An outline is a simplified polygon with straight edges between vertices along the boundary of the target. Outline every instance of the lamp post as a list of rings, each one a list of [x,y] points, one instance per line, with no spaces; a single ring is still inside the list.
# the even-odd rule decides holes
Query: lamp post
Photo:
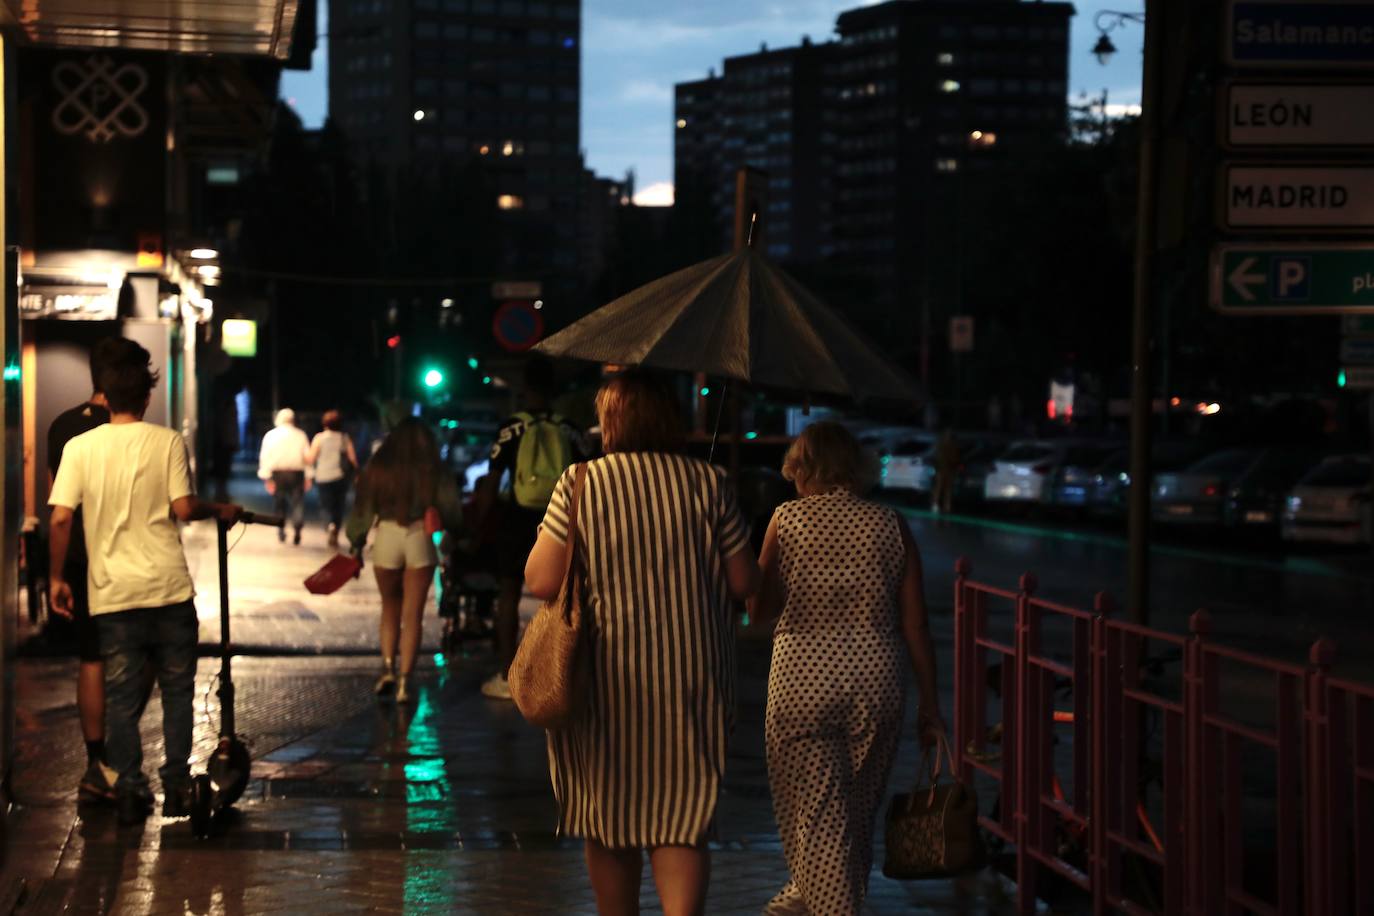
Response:
[[[1149,540],[1151,475],[1150,471],[1152,403],[1150,348],[1151,314],[1155,292],[1154,259],[1157,239],[1156,202],[1158,183],[1158,146],[1160,133],[1161,37],[1163,33],[1163,0],[1145,0],[1145,12],[1135,13],[1104,10],[1098,13],[1094,22],[1101,34],[1092,52],[1104,65],[1116,50],[1109,33],[1127,23],[1143,24],[1145,29],[1140,148],[1132,324],[1132,364],[1130,476],[1128,531],[1129,612],[1135,623],[1149,623]]]

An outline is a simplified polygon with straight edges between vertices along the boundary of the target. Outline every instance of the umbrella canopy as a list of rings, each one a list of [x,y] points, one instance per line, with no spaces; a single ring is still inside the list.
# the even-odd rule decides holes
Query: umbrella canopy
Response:
[[[832,310],[791,277],[748,247],[662,277],[612,302],[545,340],[535,348],[546,355],[700,373],[746,381],[755,385],[809,393],[901,401],[922,401],[919,385],[890,362]]]

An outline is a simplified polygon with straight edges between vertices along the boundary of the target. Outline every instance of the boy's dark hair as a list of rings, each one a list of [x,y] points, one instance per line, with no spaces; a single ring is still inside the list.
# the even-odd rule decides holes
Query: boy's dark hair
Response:
[[[98,341],[91,349],[89,355],[89,366],[93,392],[104,393],[101,384],[101,374],[105,368],[122,361],[136,360],[140,351],[143,355],[146,363],[148,352],[135,342],[124,337],[106,337]]]
[[[557,391],[556,373],[553,362],[547,358],[540,355],[533,355],[528,357],[523,370],[523,381],[526,392],[536,394],[546,398],[551,398]]]
[[[118,337],[119,347],[112,360],[101,367],[96,384],[96,389],[104,394],[112,413],[139,414],[144,408],[150,394],[158,380],[158,373],[151,369],[151,356],[147,350],[135,342]]]

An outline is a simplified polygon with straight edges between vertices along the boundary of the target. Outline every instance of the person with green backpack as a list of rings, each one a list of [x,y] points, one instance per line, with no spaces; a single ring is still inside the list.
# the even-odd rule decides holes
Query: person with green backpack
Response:
[[[493,699],[511,699],[506,673],[516,651],[519,631],[519,603],[523,592],[525,562],[537,538],[538,530],[556,485],[566,468],[587,455],[581,431],[550,408],[556,385],[551,361],[534,356],[524,368],[522,400],[524,409],[502,424],[491,451],[489,472],[476,493],[477,530],[500,499],[504,501],[496,544],[496,572],[500,585],[496,613],[496,645],[498,669],[482,686],[482,694]]]

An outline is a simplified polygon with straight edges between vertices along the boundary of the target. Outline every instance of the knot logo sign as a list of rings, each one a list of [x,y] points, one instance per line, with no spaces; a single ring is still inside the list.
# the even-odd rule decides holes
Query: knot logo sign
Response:
[[[108,57],[96,55],[83,62],[64,61],[54,66],[51,80],[61,96],[50,118],[54,129],[65,135],[84,134],[92,143],[107,143],[119,137],[132,138],[140,136],[149,126],[149,117],[139,100],[148,85],[148,75],[145,69],[135,64],[126,63],[119,67]]]

